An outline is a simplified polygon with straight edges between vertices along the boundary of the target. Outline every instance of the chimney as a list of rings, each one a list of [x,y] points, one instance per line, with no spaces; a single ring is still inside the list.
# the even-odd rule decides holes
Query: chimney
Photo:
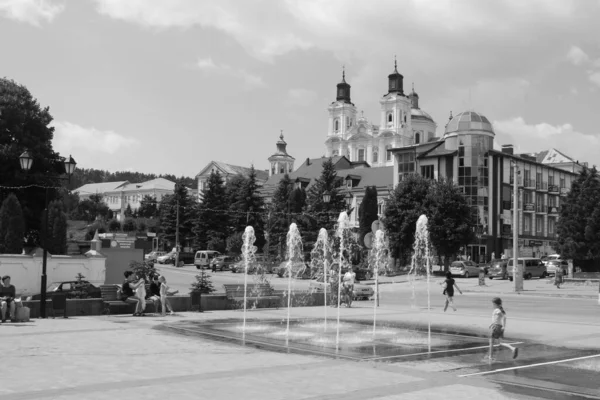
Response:
[[[502,145],[502,152],[508,154],[513,155],[514,153],[514,146],[511,144],[507,144],[509,145]]]
[[[309,164],[310,166],[310,158],[307,157],[306,162],[307,167]]]

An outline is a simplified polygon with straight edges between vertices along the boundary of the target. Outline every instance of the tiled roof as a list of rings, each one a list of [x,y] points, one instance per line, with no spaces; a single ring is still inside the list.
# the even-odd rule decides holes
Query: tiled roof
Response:
[[[246,167],[233,165],[217,161],[211,161],[221,169],[227,174],[248,176],[252,168]],[[257,180],[265,181],[270,177],[267,171],[255,169]]]
[[[130,183],[126,185],[119,190],[127,191],[148,190],[166,190],[173,191],[175,187],[175,183],[166,179],[162,178],[158,178],[140,183]]]
[[[345,178],[347,175],[360,176],[360,182],[352,189],[360,189],[369,186],[375,186],[379,187],[391,185],[393,184],[393,166],[386,167],[366,168],[345,170],[337,171],[338,176]]]
[[[98,193],[101,194],[106,192],[113,191],[122,186],[129,184],[129,181],[119,181],[115,182],[109,182],[93,183],[84,185],[72,191],[77,192],[81,195],[90,195]]]
[[[329,159],[325,157],[321,157],[323,158],[308,159],[309,163],[305,162],[294,171],[287,175],[293,180],[299,177],[311,179],[318,178],[321,173],[323,163]],[[285,174],[274,174],[266,180],[264,187],[272,186],[276,186]],[[331,158],[335,167],[339,163],[340,166],[346,165],[350,166],[350,162],[344,156],[336,156]]]

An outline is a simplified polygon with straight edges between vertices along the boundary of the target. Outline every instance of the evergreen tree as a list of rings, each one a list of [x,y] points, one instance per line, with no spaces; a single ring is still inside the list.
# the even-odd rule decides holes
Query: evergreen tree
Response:
[[[179,209],[179,244],[184,245],[192,240],[192,229],[197,216],[197,202],[189,196],[187,188],[176,182],[174,194],[163,197],[159,207],[160,219],[160,235],[163,240],[167,242],[169,247],[175,247],[175,243],[177,227],[177,212]]]
[[[117,232],[121,230],[121,223],[115,219],[111,219],[108,224],[108,228],[109,232],[113,233]]]
[[[415,237],[416,223],[420,215],[427,214],[428,209],[426,203],[431,181],[426,179],[419,175],[415,174],[410,174],[401,182],[396,187],[392,193],[390,200],[386,206],[383,222],[389,237],[390,250],[395,257],[399,257],[402,263],[406,263],[410,257]]]
[[[123,224],[123,231],[128,232],[132,232],[136,230],[136,225],[135,220],[134,220],[131,218],[127,218]]]
[[[346,206],[343,193],[340,187],[340,181],[331,158],[323,162],[321,174],[308,191],[306,201],[306,210],[310,217],[310,222],[303,233],[303,238],[305,238],[305,248],[311,248],[311,244],[315,242],[320,228],[325,228],[329,231],[333,230],[338,218],[340,212],[346,210]],[[326,191],[330,194],[330,200],[328,204],[323,201],[323,195]]]
[[[125,209],[124,213],[125,217],[129,218],[133,217],[133,212],[131,207],[129,203],[128,203]]]
[[[194,242],[196,247],[200,249],[214,249],[220,251],[225,250],[225,241],[227,237],[228,229],[228,203],[225,201],[226,197],[226,193],[222,177],[218,171],[213,171],[209,177],[206,187],[202,193],[202,200],[198,207],[198,214],[193,226]]]
[[[264,244],[264,223],[263,219],[264,207],[264,201],[258,192],[259,187],[256,178],[256,173],[253,165],[248,176],[239,190],[236,202],[231,206],[233,225],[235,232],[243,232],[246,226],[253,226],[256,238],[255,245],[261,249]]]
[[[66,254],[67,248],[67,216],[64,210],[62,201],[58,200],[54,200],[48,206],[48,214],[47,251],[54,255],[59,255]]]
[[[596,167],[590,169],[585,167],[578,177],[571,185],[571,189],[561,207],[557,223],[558,245],[558,250],[563,258],[581,260],[600,260],[600,201],[600,181]]]
[[[270,209],[271,213],[268,217],[269,219],[269,237],[270,245],[277,249],[277,254],[282,258],[284,254],[286,237],[291,219],[288,208],[290,196],[292,192],[292,182],[287,173],[280,180],[274,193]]]
[[[0,208],[0,253],[13,254],[21,254],[23,249],[24,236],[25,232],[25,223],[22,210],[19,201],[14,193],[10,193],[3,202]]]
[[[368,233],[372,231],[371,226],[374,221],[378,220],[378,209],[377,190],[375,186],[370,187],[365,187],[365,194],[359,208],[359,244],[364,246],[364,236]]]
[[[80,202],[76,211],[78,216],[82,219],[89,222],[95,221],[97,217],[106,218],[109,212],[109,207],[103,202],[103,198],[101,194],[92,194],[89,198],[84,200]]]
[[[149,195],[144,195],[140,203],[140,206],[137,211],[139,217],[144,218],[152,218],[158,216],[158,211],[157,200],[153,196]]]
[[[444,265],[445,271],[449,271],[450,258],[458,253],[461,246],[472,241],[473,237],[472,227],[475,223],[471,208],[468,204],[466,199],[458,187],[450,180],[441,180],[443,181],[432,182],[426,203],[429,205],[427,213],[430,238],[433,246],[437,251],[437,255],[444,255]]]

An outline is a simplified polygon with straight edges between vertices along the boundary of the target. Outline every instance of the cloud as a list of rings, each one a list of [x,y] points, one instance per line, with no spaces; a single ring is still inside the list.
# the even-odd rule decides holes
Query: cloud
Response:
[[[198,59],[195,65],[195,67],[206,74],[219,74],[227,76],[236,77],[243,81],[247,89],[264,86],[265,84],[262,78],[259,76],[252,74],[245,70],[240,68],[235,68],[226,64],[216,64],[210,57],[202,59]]]
[[[591,82],[599,86],[600,86],[600,71],[595,71],[597,72],[591,72],[588,77]]]
[[[64,121],[55,121],[51,124],[55,127],[53,146],[57,151],[66,154],[79,154],[79,158],[88,154],[94,154],[101,153],[110,155],[114,155],[123,149],[129,148],[140,143],[136,139],[124,136],[113,131],[109,130],[102,131],[95,128],[86,128],[70,122]]]
[[[561,125],[554,125],[544,122],[536,124],[529,124],[521,117],[514,117],[516,118],[493,122],[494,129],[496,133],[496,140],[501,144],[515,144],[518,153],[538,152],[552,147],[581,162],[588,162],[593,165],[597,159],[597,149],[600,148],[600,134],[593,135],[576,131],[570,123],[566,123]],[[575,142],[578,146],[573,146]]]
[[[317,93],[311,90],[299,88],[296,89],[290,89],[287,96],[286,103],[291,106],[301,106],[305,107],[315,103],[317,99]]]
[[[581,65],[589,61],[589,56],[580,48],[576,46],[572,46],[567,54],[567,59],[573,64],[577,66]]]
[[[49,0],[0,0],[0,14],[8,18],[27,23],[39,27],[41,21],[51,22],[57,15],[64,11],[66,5],[62,4],[56,4]]]

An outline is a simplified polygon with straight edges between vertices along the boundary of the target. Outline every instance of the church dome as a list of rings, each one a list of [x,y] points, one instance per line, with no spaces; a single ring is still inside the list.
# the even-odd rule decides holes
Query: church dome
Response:
[[[411,110],[411,119],[414,120],[418,120],[434,122],[431,116],[426,112],[421,109],[413,108]]]
[[[456,115],[447,123],[445,130],[445,135],[457,132],[480,131],[491,133],[493,136],[494,132],[492,125],[486,117],[474,111],[467,111]]]

